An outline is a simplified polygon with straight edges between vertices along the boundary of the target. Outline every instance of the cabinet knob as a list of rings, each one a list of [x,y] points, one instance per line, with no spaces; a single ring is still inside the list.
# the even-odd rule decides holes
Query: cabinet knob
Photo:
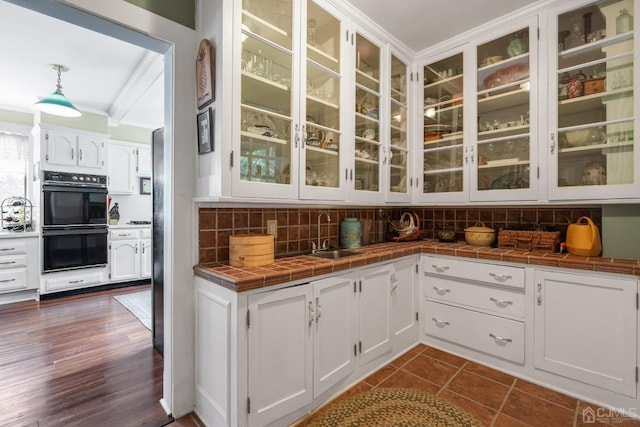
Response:
[[[511,305],[513,305],[513,302],[509,300],[499,300],[495,298],[491,297],[490,296],[490,301],[494,302],[497,305],[501,307],[505,307]]]
[[[451,292],[451,290],[446,288],[442,288],[435,286],[433,286],[433,289],[440,295],[444,295],[447,293]]]
[[[506,275],[494,273],[489,273],[490,276],[494,278],[498,281],[505,281],[513,278],[512,277],[511,275]]]
[[[442,321],[434,317],[431,319],[435,322],[436,326],[441,327],[448,326],[450,323],[446,321]]]
[[[436,264],[432,265],[432,268],[436,270],[436,272],[443,272],[449,269],[449,266],[445,266],[435,265]]]

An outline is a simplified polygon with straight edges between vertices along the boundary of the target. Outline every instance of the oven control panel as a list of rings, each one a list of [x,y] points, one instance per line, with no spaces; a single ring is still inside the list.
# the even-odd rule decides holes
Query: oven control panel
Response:
[[[71,185],[76,186],[86,186],[107,187],[107,176],[103,175],[97,175],[48,171],[43,171],[43,182],[46,184]]]

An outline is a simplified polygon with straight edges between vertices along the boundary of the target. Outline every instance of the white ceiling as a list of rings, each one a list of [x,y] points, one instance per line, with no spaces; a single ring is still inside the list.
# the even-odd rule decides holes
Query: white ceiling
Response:
[[[130,44],[23,8],[0,0],[0,48],[2,64],[0,68],[0,108],[28,112],[38,99],[55,91],[56,74],[49,64],[58,63],[69,67],[69,72],[62,74],[63,93],[79,110],[107,115],[111,125],[126,124],[153,129],[163,126],[162,59],[160,55]],[[346,0],[416,52],[539,0],[491,0],[487,1],[467,0],[400,0],[393,2],[386,0]]]
[[[535,3],[540,0],[393,0],[346,0],[413,50],[417,52],[516,10]]]
[[[69,71],[62,74],[62,92],[81,111],[101,114],[109,116],[111,125],[126,124],[153,129],[163,126],[163,89],[162,81],[163,65],[161,55],[130,44],[47,16],[0,0],[0,48],[2,64],[0,68],[0,108],[31,113],[31,106],[41,98],[55,91],[57,74],[49,65],[56,63],[69,67]]]

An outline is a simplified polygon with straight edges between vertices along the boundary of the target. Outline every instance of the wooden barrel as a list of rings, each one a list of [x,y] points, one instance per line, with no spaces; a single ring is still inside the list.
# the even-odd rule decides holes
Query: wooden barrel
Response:
[[[274,263],[274,236],[269,234],[236,234],[230,236],[229,247],[229,258],[231,266],[240,267],[268,265]]]

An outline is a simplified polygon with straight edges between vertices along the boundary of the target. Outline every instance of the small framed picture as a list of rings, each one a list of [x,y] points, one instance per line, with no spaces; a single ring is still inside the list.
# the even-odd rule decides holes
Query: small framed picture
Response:
[[[141,177],[140,180],[140,194],[144,194],[148,195],[151,194],[151,178],[147,177]]]
[[[196,59],[196,80],[197,102],[197,108],[200,109],[212,102],[215,98],[215,52],[212,44],[206,39],[202,39],[198,47]]]
[[[198,153],[201,154],[210,152],[214,150],[213,137],[213,131],[212,110],[208,108],[202,112],[197,115],[197,124],[198,146]]]

